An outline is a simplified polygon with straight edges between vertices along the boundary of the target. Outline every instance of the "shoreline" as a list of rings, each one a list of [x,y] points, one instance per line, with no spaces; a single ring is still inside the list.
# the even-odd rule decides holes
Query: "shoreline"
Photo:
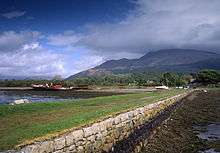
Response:
[[[105,92],[120,93],[133,93],[148,92],[152,92],[157,90],[157,89],[153,87],[148,87],[150,88],[127,88],[121,89],[117,88],[113,89],[112,88],[106,89],[88,89],[82,90],[84,89],[76,90],[67,90],[65,91],[81,92]],[[0,91],[5,90],[35,90],[31,87],[0,87]],[[55,92],[59,92],[59,91],[55,91]],[[62,91],[64,90],[59,90]],[[43,89],[42,91],[44,91]]]
[[[3,90],[32,90],[34,88],[30,87],[0,87],[0,91]]]

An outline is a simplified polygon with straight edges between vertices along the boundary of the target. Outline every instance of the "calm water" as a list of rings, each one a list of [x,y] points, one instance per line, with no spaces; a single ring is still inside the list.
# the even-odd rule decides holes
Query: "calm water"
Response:
[[[220,124],[218,123],[216,124],[210,124],[206,126],[195,126],[194,128],[198,133],[198,135],[197,136],[202,139],[210,141],[219,141],[220,139]],[[199,151],[199,153],[220,153],[216,151],[215,150],[214,148],[210,148],[210,149],[203,151]]]
[[[9,91],[4,90],[0,90],[0,104],[4,104],[13,102],[14,100],[21,99],[27,99],[31,101],[32,102],[46,102],[59,101],[63,101],[77,99],[83,99],[95,97],[104,96],[116,95],[118,93],[96,92],[92,92],[83,91],[85,92],[73,91],[44,91],[26,90],[7,90]]]
[[[209,140],[209,141],[214,140],[220,139],[220,124],[208,124],[210,125],[199,127],[197,127],[197,131],[198,129],[200,130],[198,136],[199,138]],[[204,130],[201,130],[202,129]]]

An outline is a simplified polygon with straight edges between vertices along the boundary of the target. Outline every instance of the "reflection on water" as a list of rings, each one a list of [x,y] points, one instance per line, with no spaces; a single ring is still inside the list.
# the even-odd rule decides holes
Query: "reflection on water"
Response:
[[[204,151],[199,151],[199,153],[220,153],[218,152],[213,149],[209,149]]]
[[[195,126],[194,128],[198,133],[197,137],[198,136],[201,140],[202,139],[210,141],[215,141],[220,139],[220,124],[208,124],[210,125],[202,126]],[[211,148],[210,149],[203,151],[199,151],[199,153],[220,153],[214,150],[216,149]]]
[[[215,140],[220,139],[220,124],[210,124],[206,126],[199,126],[193,127],[199,132],[198,136],[199,138],[208,140],[212,141],[210,140]]]
[[[102,96],[106,96],[115,95],[119,93],[98,92],[88,91],[45,91],[27,90],[7,90],[9,91],[4,90],[0,90],[0,104],[10,103],[18,99],[27,99],[31,101],[32,102],[45,102],[58,101],[62,101],[76,99],[82,99],[96,97]]]

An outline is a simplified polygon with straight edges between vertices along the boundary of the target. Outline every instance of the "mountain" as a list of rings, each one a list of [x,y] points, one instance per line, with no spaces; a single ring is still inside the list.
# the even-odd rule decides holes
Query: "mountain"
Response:
[[[0,80],[14,80],[12,79],[17,80],[21,80],[25,78],[24,76],[16,76],[4,75],[0,75]]]
[[[71,76],[66,79],[73,79],[77,77],[98,76],[100,76],[112,74],[121,74],[133,72],[159,71],[162,72],[166,71],[177,72],[193,72],[198,71],[202,69],[215,69],[220,70],[220,54],[215,53],[206,51],[199,50],[185,49],[168,49],[164,50],[161,50],[153,52],[150,52],[138,59],[127,59],[125,58],[117,60],[111,60],[107,61],[100,65],[88,70],[79,73]]]

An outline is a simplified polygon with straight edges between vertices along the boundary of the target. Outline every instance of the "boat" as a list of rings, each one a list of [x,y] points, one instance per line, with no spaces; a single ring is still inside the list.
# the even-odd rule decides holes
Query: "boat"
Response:
[[[71,88],[62,87],[62,85],[55,85],[51,84],[50,87],[48,84],[44,85],[40,84],[34,84],[30,86],[35,90],[49,90],[54,91],[65,90],[69,90],[73,88],[69,87]]]

